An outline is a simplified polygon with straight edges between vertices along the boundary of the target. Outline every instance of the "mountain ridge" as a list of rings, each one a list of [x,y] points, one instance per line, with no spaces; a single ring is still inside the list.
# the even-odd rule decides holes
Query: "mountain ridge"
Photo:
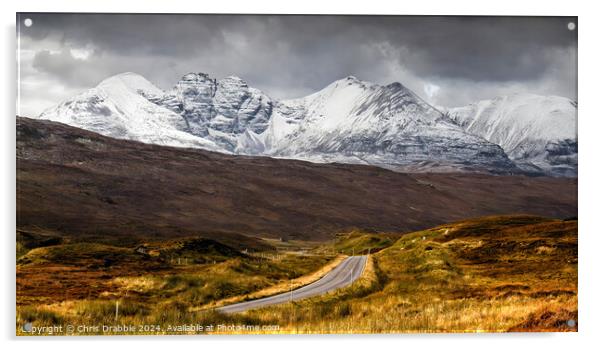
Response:
[[[337,232],[357,228],[380,232],[412,231],[465,218],[489,215],[522,213],[561,218],[576,216],[577,179],[564,178],[492,175],[468,173],[400,173],[373,166],[346,164],[320,164],[303,161],[265,157],[232,155],[198,149],[162,146],[134,141],[117,139],[60,123],[19,117],[17,121],[17,228],[36,232],[39,227],[68,236],[109,236],[157,238],[229,233],[273,237],[283,236],[304,239],[327,239]]]
[[[155,144],[198,148],[230,154],[255,155],[306,160],[321,163],[334,162],[368,164],[404,172],[451,172],[518,173],[573,175],[572,167],[576,168],[576,157],[567,159],[557,156],[555,161],[569,163],[554,168],[531,165],[526,161],[516,162],[516,157],[510,158],[503,147],[490,137],[465,127],[457,116],[460,109],[441,111],[429,104],[401,83],[397,82],[383,86],[350,76],[333,82],[321,90],[302,98],[278,101],[250,86],[241,77],[231,76],[218,80],[205,73],[187,73],[169,90],[163,92],[139,74],[123,73],[106,79],[96,87],[43,112],[38,118],[62,122],[116,138],[129,139]],[[560,147],[559,152],[564,152],[566,147]],[[554,169],[564,167],[563,171]]]
[[[464,107],[452,108],[445,111],[448,116],[468,132],[482,137],[501,146],[511,159],[521,168],[527,171],[541,171],[555,175],[568,176],[577,176],[577,106],[576,102],[564,97],[554,96],[542,96],[528,93],[516,94],[497,97],[493,99],[479,101]]]

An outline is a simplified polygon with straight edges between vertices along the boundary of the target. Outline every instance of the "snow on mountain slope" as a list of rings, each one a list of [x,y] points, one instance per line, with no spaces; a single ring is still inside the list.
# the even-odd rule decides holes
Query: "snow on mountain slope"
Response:
[[[150,98],[157,105],[165,107],[182,116],[186,123],[184,130],[194,135],[208,139],[218,144],[228,152],[234,151],[238,144],[238,138],[248,130],[256,134],[261,134],[267,128],[272,111],[273,102],[269,97],[259,90],[249,87],[247,83],[238,77],[230,76],[218,81],[203,73],[188,73],[178,82],[175,87],[161,98]]]
[[[274,156],[303,158],[315,161],[329,162],[333,161],[363,163],[404,170],[426,170],[433,171],[468,170],[512,171],[514,166],[507,158],[501,148],[482,139],[468,134],[401,84],[396,83],[385,86],[369,83],[351,76],[344,79],[336,81],[322,90],[304,98],[290,101],[283,101],[282,104],[304,116],[291,124],[285,131],[276,135],[268,134],[265,138],[270,140],[269,154]],[[282,122],[277,117],[274,122]]]
[[[325,88],[306,97],[292,100],[276,101],[239,78],[232,76],[217,80],[204,73],[190,73],[185,75],[168,91],[161,90],[139,75],[125,72],[107,79],[97,86],[45,111],[38,118],[54,120],[117,138],[130,139],[154,144],[201,148],[228,153],[291,158],[320,162],[338,162],[370,164],[402,171],[480,171],[500,173],[521,172],[515,162],[525,171],[570,175],[576,166],[576,137],[565,131],[574,123],[561,117],[576,108],[561,99],[550,98],[545,100],[524,97],[511,103],[504,100],[492,100],[442,113],[398,82],[385,86],[359,80],[351,76],[334,82]],[[512,162],[505,153],[511,154]]]
[[[183,131],[185,120],[179,115],[165,108],[149,102],[148,98],[156,98],[164,93],[141,76],[133,73],[124,73],[109,78],[103,81],[96,87],[82,93],[43,112],[38,118],[60,122],[92,131],[115,138],[135,140],[147,143],[185,147],[199,147],[217,151],[222,150],[213,142]]]
[[[555,175],[563,175],[574,176],[577,172],[577,108],[576,103],[566,98],[554,96],[542,96],[530,94],[516,94],[508,96],[500,97],[490,100],[486,100],[463,107],[446,110],[449,117],[471,134],[477,135],[501,146],[512,160],[525,170],[533,172],[542,172]]]

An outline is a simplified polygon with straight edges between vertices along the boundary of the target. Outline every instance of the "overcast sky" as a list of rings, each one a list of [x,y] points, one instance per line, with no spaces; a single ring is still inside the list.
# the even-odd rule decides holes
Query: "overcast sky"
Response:
[[[46,108],[96,85],[106,77],[126,71],[139,73],[161,88],[170,89],[186,72],[205,72],[218,79],[230,75],[240,76],[251,85],[278,99],[300,97],[321,89],[333,81],[353,74],[360,79],[383,84],[401,82],[432,104],[443,106],[461,106],[477,100],[518,92],[558,95],[576,99],[577,57],[577,29],[569,30],[569,22],[576,22],[576,18],[488,17],[266,16],[204,15],[23,14],[16,20],[33,19],[30,28],[20,24],[20,59],[21,115],[37,115]]]

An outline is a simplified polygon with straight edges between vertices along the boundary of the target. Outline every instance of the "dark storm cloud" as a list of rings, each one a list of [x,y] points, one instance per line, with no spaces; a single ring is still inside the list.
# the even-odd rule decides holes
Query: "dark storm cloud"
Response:
[[[550,78],[554,93],[574,97],[574,81],[561,81],[572,77],[571,64],[576,52],[576,31],[567,31],[567,23],[577,19],[544,17],[451,17],[297,16],[175,15],[141,15],[23,14],[22,18],[33,18],[34,26],[22,29],[22,34],[31,40],[30,48],[36,50],[34,68],[68,84],[90,85],[111,74],[129,70],[138,72],[165,88],[174,83],[178,75],[191,71],[205,71],[218,77],[235,74],[278,97],[291,97],[321,88],[334,80],[353,74],[363,79],[384,83],[402,79],[412,87],[418,86],[413,80],[435,81],[440,85],[448,82],[461,89],[472,84],[530,85]],[[85,60],[70,56],[69,48],[92,47],[95,53]],[[47,51],[43,42],[54,42],[62,48],[60,53]],[[461,91],[463,100],[482,96]],[[451,94],[441,101],[456,98]]]

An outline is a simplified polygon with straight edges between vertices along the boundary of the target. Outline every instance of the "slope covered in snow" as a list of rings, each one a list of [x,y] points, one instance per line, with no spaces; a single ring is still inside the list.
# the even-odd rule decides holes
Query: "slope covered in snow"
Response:
[[[208,139],[216,143],[227,152],[232,152],[237,148],[239,136],[247,131],[257,134],[262,133],[267,127],[272,112],[273,102],[269,97],[259,90],[249,87],[247,83],[238,77],[230,76],[218,81],[203,73],[188,73],[180,80],[173,89],[165,94],[160,98],[150,98],[153,102],[160,106],[165,107],[181,115],[186,124],[185,130],[194,135]]]
[[[491,142],[500,145],[512,160],[524,170],[532,172],[541,172],[549,174],[574,176],[577,172],[577,103],[566,98],[554,96],[542,96],[531,94],[515,94],[482,101],[463,107],[446,110],[449,117],[469,133],[482,137]]]
[[[320,91],[300,99],[277,101],[234,75],[218,80],[203,73],[185,74],[169,91],[163,91],[136,73],[124,73],[104,80],[99,85],[44,112],[38,117],[61,122],[116,138],[130,139],[154,144],[201,148],[226,153],[291,158],[320,162],[336,162],[370,164],[400,171],[417,172],[478,171],[500,173],[513,173],[522,171],[506,156],[510,153],[523,170],[544,172],[550,169],[556,174],[571,174],[563,169],[572,156],[570,139],[574,140],[576,160],[576,141],[539,119],[547,119],[541,115],[526,123],[520,116],[511,117],[507,115],[565,114],[563,103],[552,103],[548,111],[542,110],[542,103],[526,100],[509,112],[506,104],[500,109],[496,100],[442,112],[428,104],[399,82],[384,86],[363,81],[351,76],[334,82]],[[520,135],[534,141],[530,143],[521,141]],[[543,146],[547,153],[535,152]],[[552,167],[541,164],[554,162]]]
[[[281,103],[304,117],[297,122],[291,122],[292,126],[287,131],[271,136],[272,141],[268,153],[275,156],[290,157],[327,162],[336,161],[341,162],[364,163],[408,171],[444,171],[457,170],[512,171],[514,165],[508,160],[501,148],[482,139],[468,134],[400,83],[383,86],[359,80],[352,76],[334,82],[321,91],[301,99]]]
[[[109,78],[103,81],[97,86],[57,105],[43,112],[38,118],[60,122],[92,131],[115,138],[135,140],[154,144],[185,147],[195,147],[218,151],[222,150],[214,142],[185,132],[185,120],[179,115],[165,108],[149,102],[148,98],[157,98],[163,95],[163,92],[141,76],[133,73],[124,73]]]

